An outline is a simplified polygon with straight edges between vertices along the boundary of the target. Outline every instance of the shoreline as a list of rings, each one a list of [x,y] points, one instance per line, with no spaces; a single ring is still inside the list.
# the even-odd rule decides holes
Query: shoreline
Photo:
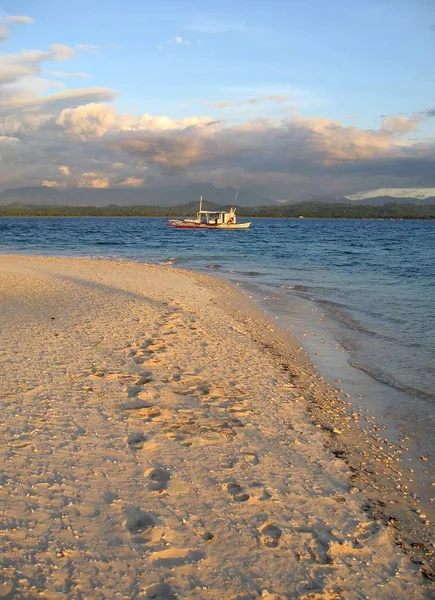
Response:
[[[356,424],[349,406],[333,386],[318,375],[300,347],[230,283],[214,277],[171,267],[116,261],[3,255],[0,273],[8,284],[1,289],[10,307],[3,318],[15,353],[5,356],[13,372],[31,370],[33,379],[39,379],[19,335],[56,371],[52,377],[77,383],[81,406],[94,420],[101,411],[101,398],[113,403],[93,441],[104,438],[104,426],[127,430],[127,441],[115,449],[135,474],[138,498],[145,493],[148,510],[119,499],[126,521],[120,538],[122,550],[145,546],[152,556],[150,585],[165,572],[165,584],[185,598],[219,598],[225,584],[210,574],[219,563],[216,548],[227,538],[205,529],[201,483],[211,490],[211,512],[221,524],[229,511],[236,520],[229,528],[229,543],[237,530],[263,567],[274,557],[274,577],[269,573],[264,587],[254,581],[254,567],[246,557],[225,553],[249,574],[248,581],[235,577],[233,596],[239,598],[244,584],[250,596],[301,598],[311,593],[313,598],[406,598],[415,584],[414,597],[425,597],[427,581],[432,577],[428,528],[397,486],[397,473],[391,466],[395,450],[389,447],[382,456]],[[9,380],[9,386],[38,412],[37,398],[47,401],[50,380],[24,392],[18,377]],[[172,510],[186,511],[186,503],[179,495],[181,488],[199,515],[183,517],[186,523],[155,517],[156,507],[173,502]],[[137,474],[154,450],[157,458],[169,452],[177,467],[155,467],[151,483]],[[186,595],[176,586],[197,575],[203,562],[208,566],[208,592],[191,591]],[[185,453],[185,462],[205,456],[219,475],[208,481],[205,473],[190,472],[180,457]],[[199,543],[188,550],[179,543],[180,528],[193,530]],[[110,507],[119,501],[103,502],[96,516],[87,506],[86,519],[110,518]],[[391,592],[380,588],[396,560],[401,564],[401,575],[391,576]],[[363,568],[361,596],[351,595],[351,586],[361,581],[350,566],[353,562]],[[43,349],[28,331],[23,332],[23,322],[33,331],[50,331]],[[305,589],[283,579],[289,564],[293,565]],[[58,364],[52,359],[56,348],[73,357],[73,368],[58,355]],[[393,537],[414,561],[421,561],[420,570],[393,544]],[[98,347],[96,364],[84,368],[81,361],[91,358]],[[157,529],[164,533],[169,549],[154,536]],[[27,443],[7,452],[26,454]],[[15,420],[13,399],[6,406]],[[18,445],[30,437],[21,431]],[[172,582],[168,569],[180,573]],[[376,551],[376,539],[382,539],[382,550]],[[230,458],[240,443],[237,461]],[[320,507],[305,507],[308,498]],[[77,447],[86,433],[77,433]],[[89,546],[95,543],[95,532],[89,536]],[[76,419],[82,414],[78,407],[73,409]],[[300,547],[295,558],[292,543]],[[57,314],[68,306],[68,315]],[[167,450],[176,443],[178,451]],[[25,288],[30,298],[21,296]]]
[[[353,364],[352,353],[341,344],[340,339],[346,332],[318,301],[291,294],[277,301],[276,291],[268,296],[264,286],[256,288],[251,284],[242,284],[248,296],[254,300],[279,327],[298,339],[307,353],[317,372],[342,393],[342,397],[347,399],[356,413],[355,420],[371,439],[371,443],[382,448],[384,444],[394,450],[396,463],[400,459],[399,467],[404,474],[404,483],[412,501],[418,500],[420,511],[427,514],[432,525],[435,521],[435,507],[433,503],[433,472],[427,470],[428,463],[422,458],[433,456],[433,442],[424,437],[431,434],[430,425],[420,428],[423,437],[417,437],[417,433],[408,427],[407,412],[401,413],[400,408],[409,405],[411,400],[413,408],[430,421],[431,413],[426,403],[426,397],[402,390],[377,379],[371,372]],[[376,425],[379,431],[372,429]]]
[[[306,408],[313,418],[313,424],[327,433],[328,437],[325,447],[336,457],[344,460],[350,470],[350,481],[365,495],[367,512],[395,530],[394,534],[398,544],[417,562],[422,561],[424,575],[434,581],[435,555],[434,551],[435,531],[432,509],[430,522],[425,514],[431,507],[419,496],[415,495],[414,475],[417,459],[416,455],[408,468],[401,460],[405,449],[400,440],[395,441],[385,438],[387,426],[371,414],[369,405],[356,404],[353,394],[346,393],[346,389],[358,388],[358,384],[336,380],[325,374],[326,370],[315,364],[312,356],[297,334],[283,329],[283,319],[276,316],[277,320],[275,324],[271,321],[272,325],[289,337],[292,343],[299,346],[300,355],[298,360],[307,373],[313,370],[321,384],[315,392],[305,390]],[[281,360],[295,361],[294,354],[289,359],[285,345],[272,348],[272,352]],[[266,318],[273,319],[273,310],[265,309]],[[370,374],[363,372],[364,376],[371,380]],[[342,365],[336,372],[345,372]],[[263,310],[258,298],[255,303]],[[385,385],[373,379],[376,385]],[[308,301],[315,306],[315,301]]]

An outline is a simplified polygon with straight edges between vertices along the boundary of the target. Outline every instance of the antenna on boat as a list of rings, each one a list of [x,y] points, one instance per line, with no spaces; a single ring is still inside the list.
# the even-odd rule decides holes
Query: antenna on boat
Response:
[[[203,197],[201,194],[200,199],[199,208],[199,212],[203,211],[202,210],[202,207]]]

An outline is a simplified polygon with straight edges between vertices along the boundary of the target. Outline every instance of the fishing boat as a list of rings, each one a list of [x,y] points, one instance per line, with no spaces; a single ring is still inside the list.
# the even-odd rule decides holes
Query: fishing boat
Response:
[[[203,198],[201,195],[199,205],[199,209],[196,216],[196,219],[176,219],[170,220],[166,225],[170,227],[184,229],[223,229],[227,230],[231,229],[246,229],[251,226],[251,222],[239,223],[237,221],[235,204],[228,212],[222,210],[214,211],[210,211],[202,210]],[[237,198],[237,193],[236,195],[235,201]]]

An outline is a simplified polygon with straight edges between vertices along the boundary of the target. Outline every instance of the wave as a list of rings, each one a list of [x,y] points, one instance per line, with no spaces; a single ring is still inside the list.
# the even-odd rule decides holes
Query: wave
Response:
[[[332,317],[349,328],[367,335],[384,339],[390,339],[376,331],[374,331],[360,321],[355,318],[350,316],[347,311],[353,310],[351,306],[318,297],[318,294],[322,292],[324,288],[296,284],[292,288],[288,286],[289,291],[302,292],[302,297],[307,297],[307,294],[310,294],[310,300],[324,307]],[[331,292],[331,290],[325,290],[326,291]]]
[[[257,277],[262,275],[262,273],[254,271],[234,271],[235,274],[252,277]]]
[[[410,385],[401,382],[394,378],[386,372],[367,365],[362,364],[356,361],[349,360],[349,364],[353,367],[367,374],[374,379],[379,382],[387,385],[402,392],[428,400],[435,401],[435,394],[430,393]]]
[[[93,243],[97,246],[123,246],[128,245],[124,242],[106,241],[96,241]]]
[[[367,326],[345,312],[343,309],[350,309],[346,305],[342,305],[338,303],[327,300],[318,299],[315,301],[325,307],[334,318],[344,324],[350,329],[363,333],[369,336],[387,339],[378,332],[371,330]]]
[[[159,264],[175,265],[189,262],[189,258],[178,256],[174,256],[176,257],[170,257],[164,258],[159,260]]]

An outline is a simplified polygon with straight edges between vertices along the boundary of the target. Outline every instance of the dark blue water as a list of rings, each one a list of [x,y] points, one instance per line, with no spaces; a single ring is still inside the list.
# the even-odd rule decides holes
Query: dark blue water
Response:
[[[267,295],[275,298],[281,309],[296,295],[318,302],[327,314],[342,325],[337,334],[340,342],[350,353],[349,359],[352,364],[391,386],[435,402],[435,222],[423,221],[255,219],[252,229],[245,231],[176,230],[167,228],[163,219],[78,219],[12,219],[0,219],[0,253],[98,257],[171,264],[222,275],[243,283],[252,282]]]

